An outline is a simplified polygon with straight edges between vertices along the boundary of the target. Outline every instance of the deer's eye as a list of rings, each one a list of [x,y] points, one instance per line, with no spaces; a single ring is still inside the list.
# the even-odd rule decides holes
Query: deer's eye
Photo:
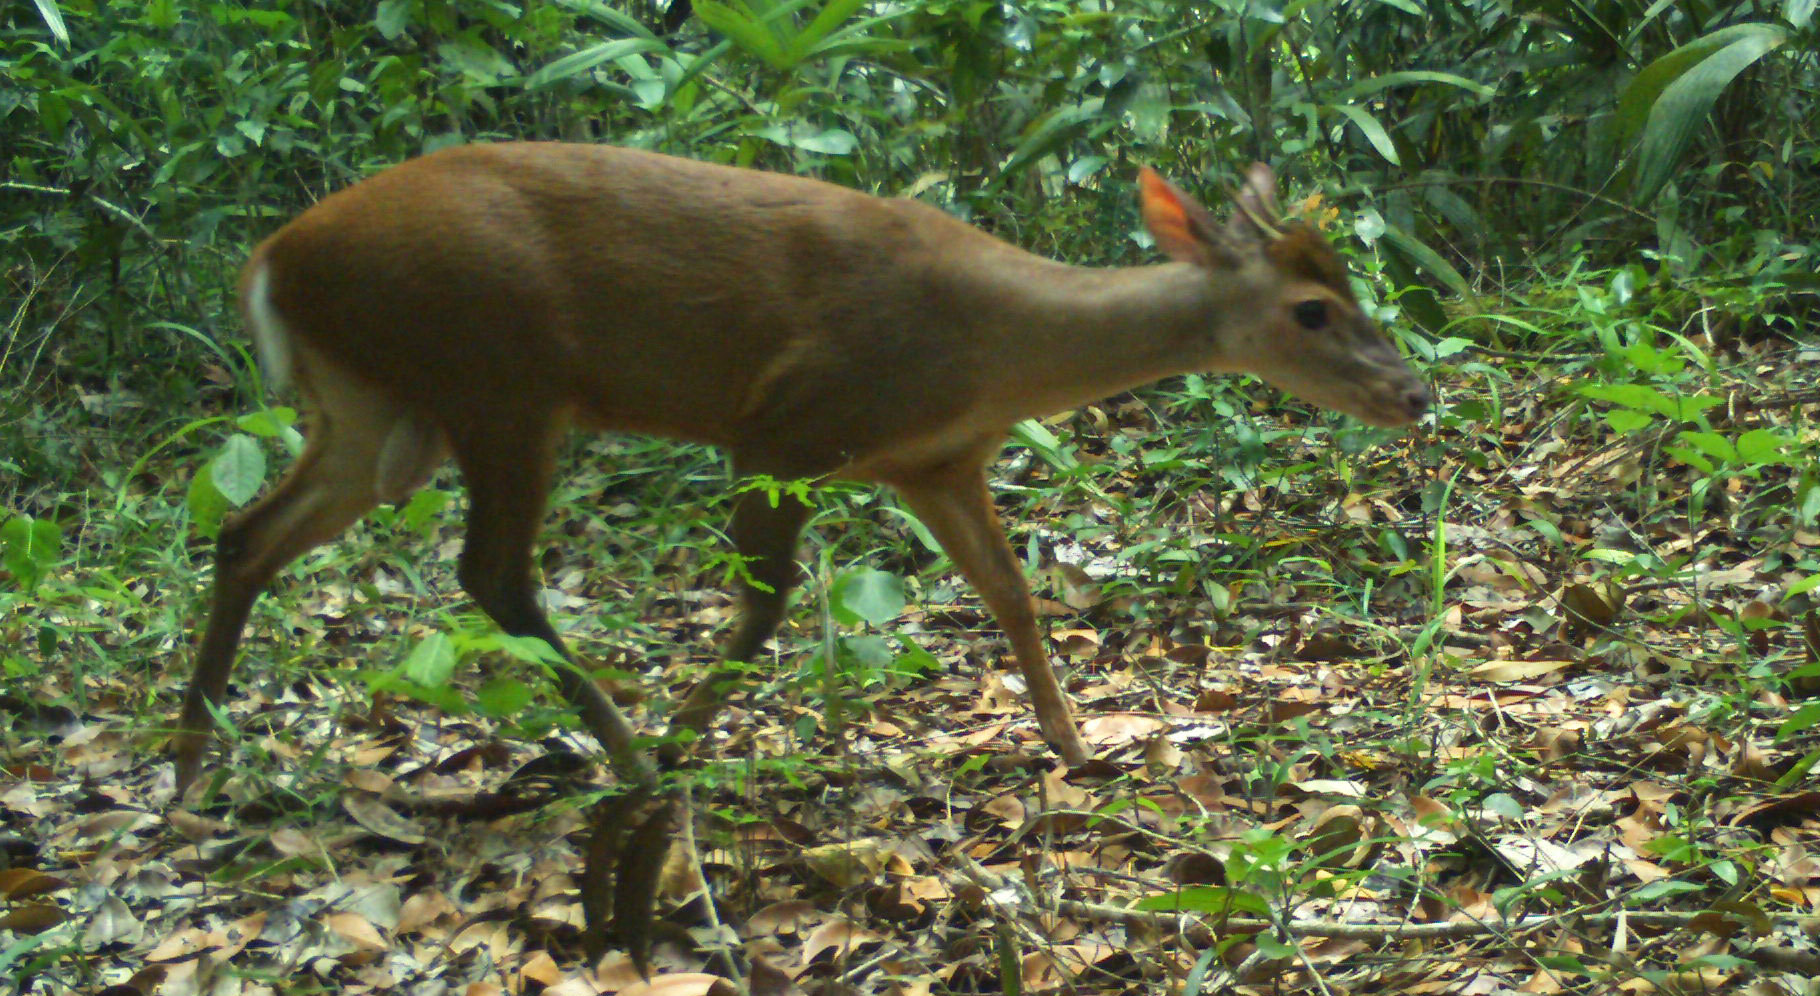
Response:
[[[1318,331],[1326,327],[1329,321],[1329,313],[1327,302],[1318,298],[1297,302],[1293,308],[1293,315],[1298,324],[1311,331]]]

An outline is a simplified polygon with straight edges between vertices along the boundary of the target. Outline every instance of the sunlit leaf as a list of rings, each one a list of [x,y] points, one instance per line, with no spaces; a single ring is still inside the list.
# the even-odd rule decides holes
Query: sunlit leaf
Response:
[[[70,38],[67,27],[60,10],[54,0],[36,0],[36,5],[43,20],[55,39],[63,46],[68,47],[70,43]]]
[[[410,681],[426,687],[438,687],[446,685],[456,666],[458,657],[452,642],[446,634],[439,631],[431,633],[418,643],[401,666],[402,673]]]
[[[231,504],[237,507],[243,505],[254,497],[264,482],[266,467],[265,456],[256,441],[249,435],[237,433],[228,438],[215,458],[207,467],[212,483]]]

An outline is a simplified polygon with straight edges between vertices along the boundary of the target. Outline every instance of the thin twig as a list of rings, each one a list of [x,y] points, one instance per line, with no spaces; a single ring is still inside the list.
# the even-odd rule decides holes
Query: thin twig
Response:
[[[748,989],[742,972],[728,945],[721,942],[729,933],[718,916],[712,892],[708,882],[693,832],[694,817],[691,787],[685,784],[680,793],[679,803],[682,809],[679,816],[681,844],[693,878],[700,883],[703,917],[709,928],[709,934],[714,940],[713,952],[724,962],[726,977],[737,985],[742,993]]]

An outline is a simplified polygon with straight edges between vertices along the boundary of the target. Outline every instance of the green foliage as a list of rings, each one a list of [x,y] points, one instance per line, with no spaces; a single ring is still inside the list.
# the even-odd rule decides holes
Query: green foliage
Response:
[[[4,565],[18,589],[27,594],[32,592],[61,554],[61,531],[55,521],[24,515],[15,515],[0,522],[0,564]]]
[[[1184,706],[1208,651],[1258,647],[1260,605],[1345,623],[1380,639],[1357,671],[1412,678],[1403,723],[1418,729],[1463,628],[1485,624],[1494,646],[1557,638],[1536,581],[1639,581],[1650,592],[1729,562],[1714,536],[1736,530],[1774,588],[1735,612],[1710,597],[1632,609],[1650,623],[1684,612],[1711,647],[1650,647],[1616,622],[1591,633],[1580,665],[1642,681],[1665,658],[1702,651],[1718,676],[1687,694],[1691,719],[1721,727],[1761,717],[1818,674],[1796,639],[1820,574],[1806,538],[1820,515],[1813,433],[1734,403],[1766,389],[1739,345],[1801,338],[1820,312],[1820,144],[1812,108],[1820,71],[1814,0],[1372,0],[1120,0],[700,0],[687,24],[664,26],[649,3],[382,0],[378,4],[37,1],[0,10],[0,634],[0,674],[80,705],[101,669],[180,674],[220,522],[262,492],[302,445],[294,411],[268,407],[230,300],[247,248],[307,204],[383,167],[450,143],[524,138],[609,142],[808,175],[929,201],[1033,250],[1072,261],[1127,264],[1150,259],[1128,186],[1135,165],[1151,163],[1216,203],[1249,159],[1269,160],[1353,262],[1361,298],[1452,395],[1408,460],[1383,461],[1379,429],[1260,413],[1268,396],[1189,376],[1069,418],[1020,424],[998,497],[1039,586],[1107,644],[1089,671],[1156,681],[1156,702]],[[738,578],[744,566],[703,523],[724,520],[724,466],[697,448],[618,440],[556,497],[562,541],[543,547],[539,569],[589,577],[587,607],[564,606],[578,649],[616,651],[677,679],[698,670],[724,605],[677,611],[677,592]],[[292,629],[335,630],[399,585],[430,605],[383,649],[356,647],[363,687],[535,735],[563,719],[544,687],[552,651],[471,616],[443,618],[453,580],[389,543],[452,548],[454,491],[431,487],[368,518],[379,541],[328,547],[279,582],[248,644],[318,666],[325,656]],[[905,604],[941,602],[947,582],[922,524],[872,495],[755,479],[741,489],[818,506],[816,578],[791,618],[815,636],[779,644],[795,670],[745,662],[809,738],[869,710],[939,663],[906,633]],[[1222,842],[1225,882],[1150,898],[1143,908],[1276,916],[1344,880],[1330,840],[1254,828]],[[1426,795],[1498,821],[1523,817],[1544,765],[1487,743],[1406,741]],[[1717,841],[1713,816],[1678,798],[1649,854],[1682,873],[1629,898],[1655,900],[1745,882],[1749,856]],[[1265,769],[1247,782],[1262,800],[1289,799],[1290,769],[1340,760],[1308,727],[1240,727]],[[1554,445],[1622,456],[1599,499],[1556,513],[1544,464],[1511,451]],[[757,752],[699,774],[758,793],[782,783],[801,792],[819,759]],[[33,937],[0,950],[0,971],[33,973],[71,953]],[[1565,883],[1544,876],[1497,891],[1499,907],[1573,899]],[[1779,742],[1807,750],[1820,706],[1774,713]],[[1506,585],[1493,601],[1537,600],[1496,616],[1456,598],[1462,585]],[[299,731],[248,727],[235,749],[252,759]],[[957,787],[1001,777],[982,752],[956,756]],[[1297,661],[1300,630],[1269,632],[1270,660]],[[1467,472],[1408,487],[1444,450]],[[146,716],[168,717],[163,681],[139,681]],[[1820,751],[1808,750],[1775,784],[1807,785]],[[1508,529],[1473,514],[1512,494]],[[1057,568],[1060,533],[1090,552]],[[326,608],[312,601],[328,574],[345,580]]]
[[[408,654],[390,669],[367,669],[359,675],[371,691],[387,693],[423,702],[452,715],[466,715],[472,710],[509,724],[520,733],[535,735],[548,727],[562,710],[526,713],[537,687],[518,674],[497,673],[469,692],[456,680],[478,656],[491,654],[546,670],[562,665],[560,656],[542,639],[516,637],[497,632],[488,620],[473,615],[447,620],[444,625],[420,638]]]

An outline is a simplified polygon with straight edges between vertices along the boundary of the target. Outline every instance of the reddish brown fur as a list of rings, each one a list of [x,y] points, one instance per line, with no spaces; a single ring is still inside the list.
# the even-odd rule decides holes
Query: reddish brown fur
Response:
[[[1045,737],[1070,763],[1088,756],[1045,651],[1020,564],[998,525],[983,470],[1016,420],[1058,411],[1178,372],[1243,370],[1382,425],[1406,424],[1427,405],[1427,393],[1379,330],[1358,313],[1338,258],[1313,230],[1294,225],[1273,244],[1248,220],[1273,211],[1270,170],[1252,167],[1239,216],[1222,230],[1199,204],[1158,178],[1146,185],[1147,217],[1170,219],[1159,241],[1178,261],[1130,269],[1080,269],[1035,257],[915,201],[881,199],[820,182],[599,146],[527,143],[453,148],[397,167],[329,197],[261,244],[248,267],[267,291],[248,314],[276,316],[258,330],[287,348],[311,414],[308,448],[278,488],[222,529],[213,603],[176,745],[180,783],[196,774],[212,703],[221,700],[251,602],[283,565],[421,479],[445,454],[454,456],[470,488],[469,527],[459,572],[464,589],[509,633],[541,637],[568,655],[535,599],[531,555],[551,481],[556,440],[568,423],[700,440],[726,447],[738,471],[790,478],[834,476],[891,484],[977,589],[1008,635]],[[753,573],[727,657],[753,661],[784,612],[805,505],[744,500],[729,530]],[[591,679],[574,667],[559,671],[563,688],[626,772],[640,775],[629,727]],[[676,713],[677,726],[705,730],[719,699],[717,683],[705,680]]]
[[[1293,222],[1284,226],[1282,236],[1271,243],[1264,250],[1276,265],[1286,271],[1326,287],[1350,302],[1354,299],[1344,261],[1317,229],[1303,222]]]

